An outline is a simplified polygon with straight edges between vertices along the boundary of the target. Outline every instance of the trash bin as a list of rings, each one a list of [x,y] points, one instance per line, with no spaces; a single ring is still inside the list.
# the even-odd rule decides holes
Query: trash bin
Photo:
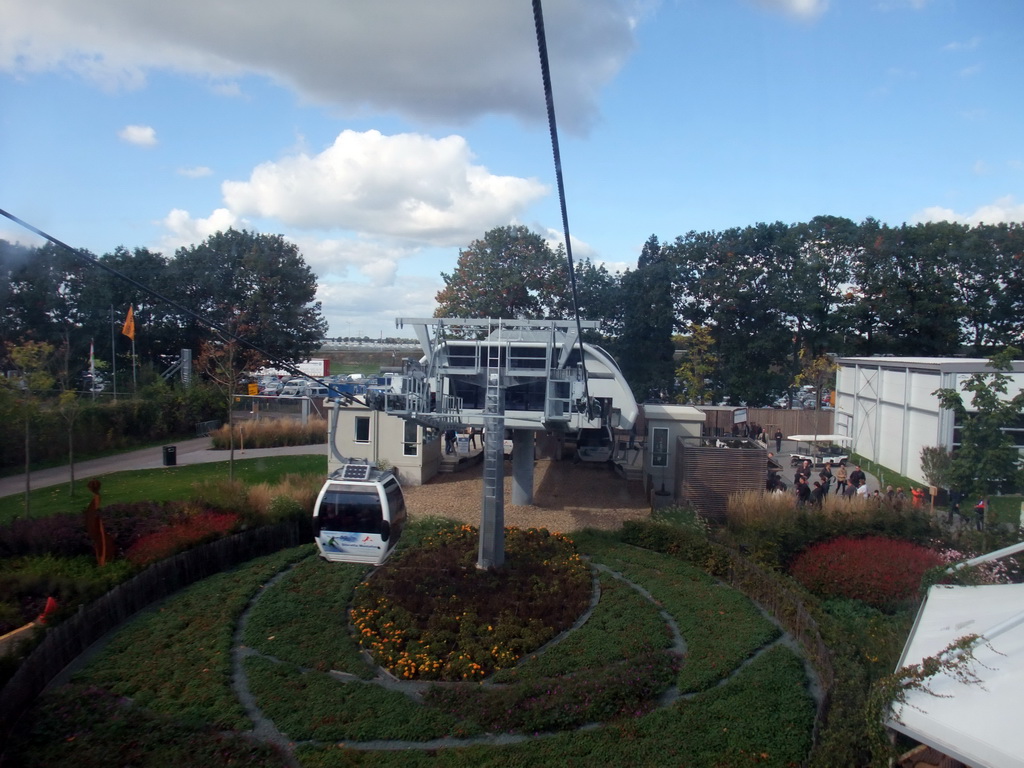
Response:
[[[163,446],[163,466],[176,466],[176,446]]]

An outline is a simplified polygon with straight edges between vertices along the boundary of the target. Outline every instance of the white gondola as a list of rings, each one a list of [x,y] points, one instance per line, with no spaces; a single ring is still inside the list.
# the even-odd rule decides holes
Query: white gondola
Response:
[[[613,453],[613,435],[611,429],[607,427],[589,428],[579,430],[577,437],[577,448],[575,462],[591,462],[598,463],[611,461]]]
[[[345,464],[331,474],[318,495],[313,514],[314,537],[321,557],[328,561],[380,565],[391,555],[401,535],[406,519],[406,512],[403,494],[397,478],[391,471],[380,470],[367,464]]]

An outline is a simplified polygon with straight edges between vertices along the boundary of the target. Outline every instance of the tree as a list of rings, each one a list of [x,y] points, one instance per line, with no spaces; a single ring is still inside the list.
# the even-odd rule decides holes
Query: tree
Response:
[[[24,509],[27,517],[30,513],[30,500],[31,482],[30,478],[31,456],[31,429],[33,417],[38,409],[38,401],[41,396],[51,390],[54,384],[54,379],[49,370],[54,349],[52,345],[42,342],[29,341],[9,349],[8,354],[12,361],[18,368],[19,376],[12,379],[3,379],[7,386],[15,387],[20,404],[19,414],[23,424],[25,471],[25,488]]]
[[[676,371],[679,392],[676,399],[679,403],[704,404],[713,396],[708,380],[716,368],[717,358],[713,351],[714,341],[709,328],[691,323],[689,336],[675,336],[675,341],[682,349],[682,361]]]
[[[258,354],[251,350],[243,348],[235,341],[226,339],[203,342],[197,362],[198,369],[204,372],[221,390],[226,397],[229,438],[229,480],[234,481],[234,459],[235,453],[233,407],[235,397],[241,386],[245,371],[259,364],[260,359]],[[226,330],[241,336],[245,329],[231,327]]]
[[[960,429],[960,446],[952,455],[948,476],[952,486],[971,495],[986,496],[1001,492],[1014,492],[1024,486],[1024,471],[1021,467],[1021,457],[1011,437],[1003,428],[1019,422],[1024,412],[1024,388],[1011,396],[1008,391],[1013,379],[1006,373],[1012,370],[1012,360],[1020,355],[1020,351],[1012,347],[990,358],[989,366],[994,371],[974,374],[961,385],[962,393],[970,393],[967,402],[961,392],[951,388],[943,388],[935,391],[941,407],[952,411]]]
[[[452,273],[440,273],[445,287],[437,293],[435,317],[446,317],[524,319],[542,319],[556,316],[560,308],[564,313],[565,299],[570,293],[567,267],[562,246],[554,252],[542,237],[521,225],[510,225],[489,230],[482,240],[474,240],[466,249],[460,249],[457,265]]]
[[[200,245],[179,249],[169,265],[169,298],[226,329],[237,328],[239,337],[267,352],[273,359],[293,362],[303,360],[317,349],[326,332],[327,325],[321,313],[321,304],[315,300],[316,278],[295,246],[280,235],[267,235],[231,229],[212,235]],[[179,329],[180,346],[197,350],[215,334],[193,318],[176,314],[171,317]]]
[[[674,346],[672,339],[675,322],[673,295],[674,270],[668,254],[664,252],[656,236],[652,235],[643,246],[636,270],[626,272],[621,278],[623,310],[622,332],[615,347],[622,372],[638,401],[672,397],[674,392]]]
[[[952,456],[949,450],[944,446],[926,446],[921,449],[921,466],[922,472],[929,484],[936,487],[949,488],[954,484],[950,482],[950,471],[952,467]]]
[[[824,354],[813,357],[803,349],[800,356],[801,370],[793,381],[797,387],[808,385],[814,387],[816,408],[820,408],[822,390],[828,385],[834,385],[836,371],[840,368],[833,358]]]

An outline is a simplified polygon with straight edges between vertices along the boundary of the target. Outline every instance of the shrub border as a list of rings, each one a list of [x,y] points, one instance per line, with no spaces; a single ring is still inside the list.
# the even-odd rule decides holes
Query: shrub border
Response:
[[[253,558],[307,542],[304,521],[294,520],[246,531],[205,544],[154,564],[87,605],[80,606],[76,614],[47,631],[42,641],[28,656],[0,692],[0,743],[4,742],[22,714],[51,681],[70,663],[108,632],[118,627],[141,609],[194,583]]]

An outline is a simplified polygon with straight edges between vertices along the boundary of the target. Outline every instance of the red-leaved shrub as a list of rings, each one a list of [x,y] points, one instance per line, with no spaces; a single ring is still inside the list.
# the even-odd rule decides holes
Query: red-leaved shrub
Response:
[[[863,538],[842,537],[812,546],[798,556],[790,568],[790,574],[811,591],[824,598],[853,598],[881,609],[892,609],[917,595],[925,571],[944,562],[939,554],[925,547],[913,543],[876,536]]]
[[[167,527],[142,537],[131,546],[126,553],[126,558],[137,565],[145,565],[163,559],[208,539],[220,536],[231,530],[238,523],[239,515],[232,513],[206,511],[186,518]]]

